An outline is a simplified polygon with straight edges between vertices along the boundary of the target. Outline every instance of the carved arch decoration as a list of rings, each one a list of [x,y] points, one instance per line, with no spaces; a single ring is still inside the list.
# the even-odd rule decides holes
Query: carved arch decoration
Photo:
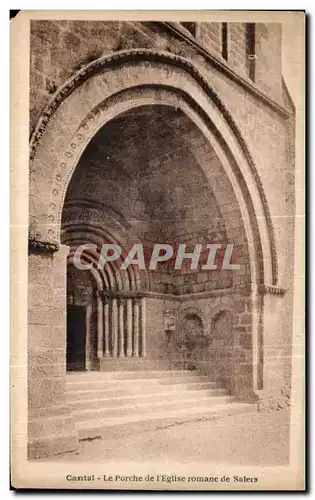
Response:
[[[149,273],[145,270],[141,270],[133,265],[128,266],[126,270],[121,270],[120,267],[126,255],[127,250],[126,243],[126,236],[123,232],[113,234],[104,226],[91,221],[85,223],[83,221],[78,220],[64,229],[62,237],[62,242],[70,247],[68,258],[68,264],[73,263],[73,259],[75,252],[79,246],[88,243],[94,245],[95,249],[91,248],[85,249],[80,258],[82,264],[88,264],[93,266],[91,270],[99,276],[100,280],[99,290],[107,291],[110,295],[119,292],[136,292],[140,290],[149,290],[151,282]],[[115,261],[111,262],[107,262],[106,266],[100,268],[99,265],[101,249],[104,243],[119,245],[123,249],[121,257]],[[139,243],[135,236],[133,242]]]
[[[271,283],[276,286],[278,273],[274,232],[264,190],[250,153],[241,134],[230,113],[206,80],[190,61],[176,55],[160,51],[134,50],[116,52],[92,62],[67,81],[44,110],[33,132],[30,143],[30,239],[57,248],[60,241],[61,214],[68,184],[83,151],[98,130],[113,118],[134,107],[155,104],[163,104],[179,108],[192,120],[211,143],[225,168],[241,209],[250,251],[251,271],[252,282],[256,284]]]

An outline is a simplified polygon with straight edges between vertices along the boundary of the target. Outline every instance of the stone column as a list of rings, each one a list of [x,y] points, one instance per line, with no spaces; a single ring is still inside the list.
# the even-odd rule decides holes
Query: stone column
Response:
[[[98,291],[97,296],[97,355],[100,360],[103,356],[103,344],[104,340],[103,335],[104,334],[103,327],[103,303],[102,298],[101,291]]]
[[[117,353],[118,333],[118,312],[117,299],[113,297],[112,301],[111,314],[111,333],[112,353],[112,357],[115,358],[117,357]]]
[[[29,253],[28,315],[28,455],[30,459],[38,458],[78,449],[78,437],[73,417],[66,405],[65,396],[66,370],[66,261],[69,248],[62,245],[59,250],[54,252],[50,244],[31,242]]]
[[[106,296],[104,299],[104,319],[103,323],[104,333],[104,357],[110,357],[109,333],[109,306],[108,299]]]
[[[133,302],[133,347],[132,356],[137,357],[139,356],[139,303],[138,299],[134,299]]]
[[[261,353],[262,361],[262,385],[259,397],[261,400],[261,408],[268,407],[272,408],[278,403],[283,404],[283,397],[280,393],[284,390],[285,384],[285,340],[284,335],[288,334],[284,329],[281,315],[285,309],[284,290],[279,287],[264,286],[261,291],[263,302],[263,319],[262,324],[263,328],[262,335],[262,349]]]
[[[141,356],[144,357],[146,356],[146,299],[143,297],[141,300]]]
[[[226,331],[233,331],[231,355],[229,358],[225,357],[226,367],[226,372],[228,375],[229,384],[227,387],[238,399],[246,401],[256,400],[255,389],[258,383],[258,376],[259,328],[260,303],[255,290],[249,291],[241,293],[240,292],[235,295],[235,308],[233,312],[233,321],[230,328]],[[223,326],[218,324],[218,330],[222,332]]]
[[[86,333],[85,354],[85,367],[87,370],[91,369],[91,355],[90,357],[91,349],[91,328],[92,308],[92,304],[88,304],[86,308]]]
[[[119,333],[118,352],[118,357],[125,357],[124,327],[124,302],[121,298],[119,301],[118,310],[118,327]]]
[[[132,314],[133,312],[132,303],[132,299],[128,298],[126,308],[127,308],[126,315],[126,334],[127,332],[126,341],[126,356],[131,358],[132,354],[133,334],[133,318]]]

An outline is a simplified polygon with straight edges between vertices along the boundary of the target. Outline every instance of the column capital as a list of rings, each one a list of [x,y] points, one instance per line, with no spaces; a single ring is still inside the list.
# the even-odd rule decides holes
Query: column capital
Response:
[[[29,237],[28,242],[28,249],[29,253],[30,253],[53,254],[59,250],[60,246],[56,243],[41,241],[33,237]]]
[[[269,294],[271,295],[283,297],[285,295],[286,291],[284,288],[272,285],[267,285],[263,284],[258,287],[258,292],[260,295],[264,295]]]

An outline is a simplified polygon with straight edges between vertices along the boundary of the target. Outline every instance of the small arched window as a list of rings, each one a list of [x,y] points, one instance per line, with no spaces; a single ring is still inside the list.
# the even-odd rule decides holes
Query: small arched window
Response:
[[[251,80],[255,82],[255,75],[256,51],[255,28],[255,23],[246,23],[246,58],[248,75]]]
[[[222,22],[221,25],[221,54],[224,60],[225,59],[227,62],[228,58],[228,23],[224,22]]]

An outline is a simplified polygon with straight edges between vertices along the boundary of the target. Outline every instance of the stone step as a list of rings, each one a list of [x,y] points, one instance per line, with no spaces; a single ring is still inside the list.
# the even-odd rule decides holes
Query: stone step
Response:
[[[87,377],[67,378],[66,386],[68,390],[78,390],[91,389],[89,390],[114,387],[125,387],[135,385],[158,385],[198,382],[210,382],[208,376],[190,375],[191,376],[173,373],[168,375],[162,375],[156,376],[147,374],[143,377],[139,378],[125,378],[117,379],[114,377],[97,377],[93,378]]]
[[[188,382],[174,381],[170,383],[169,381],[160,381],[160,383],[151,383],[143,380],[139,381],[136,384],[134,380],[132,383],[119,384],[108,384],[100,383],[71,385],[67,385],[67,394],[68,400],[82,400],[112,397],[135,396],[139,394],[157,394],[166,391],[174,394],[179,391],[204,390],[222,389],[216,382]]]
[[[209,377],[185,370],[172,371],[168,370],[152,370],[142,371],[134,371],[91,372],[68,374],[67,379],[67,392],[68,406],[75,419],[80,439],[94,438],[107,436],[111,438],[140,430],[154,428],[203,419],[218,418],[223,415],[253,410],[253,404],[239,402],[216,382],[210,381]]]
[[[165,412],[165,410],[151,413],[130,414],[119,417],[102,419],[97,419],[86,421],[78,421],[76,425],[79,435],[79,439],[91,439],[95,438],[112,439],[116,437],[124,438],[133,433],[141,431],[162,428],[183,423],[204,420],[214,420],[229,415],[240,414],[257,410],[257,404],[253,403],[247,403],[234,402],[214,405],[196,405],[192,408],[176,409],[172,411]]]
[[[106,381],[107,382],[113,382],[127,380],[138,380],[136,379],[145,380],[166,379],[170,380],[179,379],[203,379],[207,380],[210,378],[206,375],[202,375],[195,371],[181,370],[158,370],[154,371],[125,371],[99,372],[95,371],[85,372],[67,372],[67,384],[71,384]]]
[[[172,366],[169,361],[163,360],[154,360],[146,358],[130,357],[132,358],[103,358],[100,360],[100,364],[99,368],[101,372],[126,371],[126,370],[134,372],[145,371],[159,371],[164,370],[168,371],[172,370]]]
[[[199,398],[202,399],[211,397],[224,396],[228,395],[226,389],[207,389],[193,390],[181,389],[183,390],[158,392],[153,394],[151,393],[145,394],[141,393],[133,395],[109,397],[101,397],[81,399],[77,397],[77,393],[75,391],[72,396],[68,395],[68,407],[72,410],[86,409],[109,408],[119,406],[127,406],[133,404],[154,402],[157,400],[167,402],[170,398],[174,401],[186,400]]]
[[[76,409],[72,412],[74,417],[77,422],[101,419],[121,418],[123,416],[127,416],[144,414],[148,417],[161,409],[164,413],[164,414],[175,409],[180,412],[184,410],[195,409],[200,405],[208,408],[219,404],[224,405],[233,401],[235,401],[235,398],[227,395],[214,397],[210,397],[206,396],[201,399],[199,395],[191,399],[173,400],[163,401],[159,400],[155,402],[149,401],[150,402],[139,403],[139,402],[124,406],[120,405],[111,407],[105,407],[93,409]]]

